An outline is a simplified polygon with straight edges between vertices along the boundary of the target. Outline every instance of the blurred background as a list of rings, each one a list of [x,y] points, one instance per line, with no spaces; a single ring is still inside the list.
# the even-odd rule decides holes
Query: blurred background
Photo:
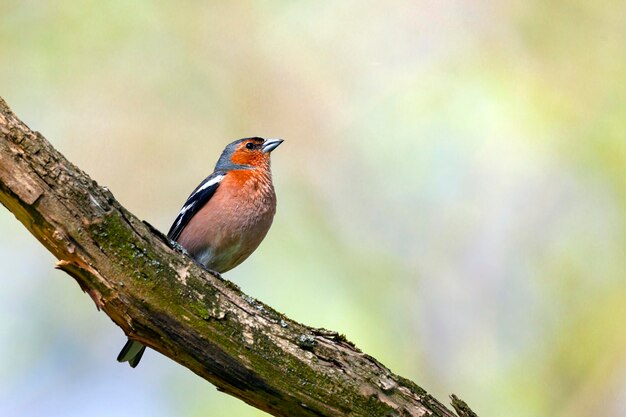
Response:
[[[5,0],[0,3],[0,94],[30,127],[43,133],[63,154],[111,191],[132,212],[166,232],[189,192],[210,172],[226,142],[245,136],[281,137],[287,140],[273,156],[273,171],[280,205],[272,230],[258,251],[240,267],[226,274],[248,293],[305,324],[337,330],[399,374],[412,379],[441,400],[456,392],[481,416],[534,417],[626,416],[626,1],[526,1],[306,2],[280,1],[29,1]],[[0,416],[259,416],[266,415],[218,391],[189,371],[151,350],[135,370],[114,361],[126,338],[66,274],[53,270],[54,260],[5,209],[0,210]]]

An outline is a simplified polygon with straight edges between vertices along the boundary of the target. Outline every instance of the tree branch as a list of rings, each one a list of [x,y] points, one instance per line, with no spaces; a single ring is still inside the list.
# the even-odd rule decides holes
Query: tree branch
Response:
[[[56,266],[71,275],[105,313],[129,335],[193,371],[223,391],[275,416],[456,416],[452,412],[414,383],[395,374],[335,332],[308,327],[292,320],[262,303],[242,293],[236,285],[214,276],[186,256],[172,249],[163,235],[138,219],[121,206],[107,189],[100,186],[62,156],[38,133],[32,131],[18,119],[0,97],[0,200],[48,250],[59,259]]]

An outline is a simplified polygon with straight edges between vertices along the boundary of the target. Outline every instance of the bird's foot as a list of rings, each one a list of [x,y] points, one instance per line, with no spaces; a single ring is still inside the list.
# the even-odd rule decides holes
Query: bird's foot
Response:
[[[214,276],[221,280],[224,280],[220,273],[212,269],[208,268],[203,264],[196,259],[181,245],[177,241],[169,240],[171,247],[175,250],[189,257],[199,266],[206,270]]]
[[[219,272],[216,271],[205,267],[206,270],[217,278],[221,280],[225,280],[224,279]]]
[[[177,242],[173,240],[169,240],[169,242],[172,248],[177,251],[187,256],[191,257],[190,253],[181,245]]]

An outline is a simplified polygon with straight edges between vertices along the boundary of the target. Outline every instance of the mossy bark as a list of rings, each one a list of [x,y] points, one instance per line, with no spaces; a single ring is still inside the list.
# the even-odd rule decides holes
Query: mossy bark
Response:
[[[0,98],[0,200],[48,250],[59,259],[57,267],[72,276],[102,310],[131,337],[171,358],[215,385],[219,389],[275,416],[455,416],[452,412],[414,383],[396,375],[335,332],[308,327],[292,320],[262,303],[242,293],[236,285],[214,276],[183,254],[171,248],[164,236],[123,208],[108,190],[100,186],[62,156],[38,133],[32,131],[15,116]]]

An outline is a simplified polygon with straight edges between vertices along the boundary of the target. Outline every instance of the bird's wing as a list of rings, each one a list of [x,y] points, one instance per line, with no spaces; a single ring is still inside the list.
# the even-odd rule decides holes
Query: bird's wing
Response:
[[[201,183],[190,195],[178,214],[167,235],[169,239],[176,241],[179,237],[181,233],[191,219],[211,198],[215,193],[220,183],[225,177],[227,173],[221,172],[214,172]]]

